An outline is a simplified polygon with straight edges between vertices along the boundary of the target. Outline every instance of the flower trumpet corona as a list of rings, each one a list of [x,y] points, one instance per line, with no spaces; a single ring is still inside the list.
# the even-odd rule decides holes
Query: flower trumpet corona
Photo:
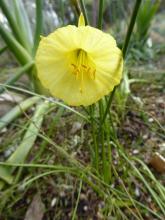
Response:
[[[81,106],[79,105],[87,106],[93,104],[113,90],[113,89],[120,81],[122,76],[123,64],[122,52],[116,45],[116,41],[111,35],[89,26],[85,26],[83,15],[81,13],[79,20],[78,27],[71,25],[57,29],[57,30],[46,37],[42,37],[39,46],[36,56],[36,65],[39,78],[44,87],[48,89],[53,96],[61,99],[69,105],[74,106]]]

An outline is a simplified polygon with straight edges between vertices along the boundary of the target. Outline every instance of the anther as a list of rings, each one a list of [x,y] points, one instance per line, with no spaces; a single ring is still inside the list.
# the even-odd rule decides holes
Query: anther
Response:
[[[87,72],[87,74],[90,74],[90,69],[92,68],[88,67]]]
[[[95,79],[96,71],[96,69],[94,69],[93,74],[93,79]]]
[[[71,67],[72,65],[75,69],[76,68],[78,67],[74,64],[71,64]]]
[[[82,64],[81,66],[86,69],[88,67]]]

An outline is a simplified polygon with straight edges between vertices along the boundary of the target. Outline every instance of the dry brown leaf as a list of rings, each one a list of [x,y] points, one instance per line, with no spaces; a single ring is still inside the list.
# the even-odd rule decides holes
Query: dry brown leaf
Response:
[[[14,107],[16,103],[19,103],[24,100],[25,96],[24,95],[20,95],[16,93],[12,92],[5,92],[2,94],[0,94],[0,117],[7,113],[9,111]]]
[[[41,199],[40,194],[36,194],[33,198],[33,199],[26,213],[25,218],[24,220],[42,220],[44,213],[45,208],[44,204],[43,204]]]
[[[161,173],[165,173],[165,158],[157,152],[153,155],[153,156],[150,161],[151,166],[157,171]]]

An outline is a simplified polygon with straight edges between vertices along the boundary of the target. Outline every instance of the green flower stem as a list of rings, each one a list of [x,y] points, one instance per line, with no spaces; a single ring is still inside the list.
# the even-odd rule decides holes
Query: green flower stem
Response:
[[[30,107],[34,104],[38,102],[40,99],[40,97],[31,97],[23,101],[16,106],[10,111],[2,117],[0,119],[0,130],[7,126],[10,123],[16,118],[20,115]]]
[[[96,123],[95,125],[94,115],[95,109],[95,105],[91,105],[90,108],[91,123],[92,129],[92,135],[94,147],[94,154],[95,152],[93,160],[94,167],[95,167],[98,172],[99,169],[99,152],[97,140],[96,133],[96,125],[95,127]]]
[[[62,20],[63,26],[65,23],[65,10],[64,1],[62,0],[59,1],[60,7],[60,15]]]
[[[123,48],[122,47],[123,54],[123,58],[125,58],[129,43],[131,36],[133,32],[133,30],[135,23],[138,12],[139,11],[142,0],[136,0],[136,1],[133,12],[131,18],[129,26],[127,32]]]
[[[100,122],[98,135],[98,141],[101,146],[102,152],[102,172],[101,172],[104,179],[105,181],[106,177],[106,155],[105,140],[105,126],[103,125],[106,125],[101,123],[102,121],[103,114],[104,110],[103,105],[103,100],[100,100],[99,103],[99,113],[100,117],[99,122]]]
[[[102,168],[101,173],[103,177],[104,181],[106,181],[106,174],[107,172],[106,167],[107,161],[106,154],[105,137],[105,135],[106,133],[104,124],[102,124],[102,120],[104,115],[104,111],[103,100],[100,100],[99,103],[99,113],[100,117],[99,120],[100,126],[99,124],[98,139],[98,143],[99,141],[98,145],[101,145],[102,152],[101,154],[102,160],[101,158],[102,164]],[[104,0],[100,0],[99,3],[99,14],[97,26],[100,29],[102,29],[103,13]]]
[[[103,124],[110,109],[113,99],[116,87],[115,87],[112,92],[109,98],[107,103],[105,112],[102,119],[102,124]]]
[[[43,30],[43,15],[42,11],[43,5],[43,0],[36,0],[36,27],[34,39],[33,53],[33,56],[35,56],[36,51],[38,47],[40,39],[40,36]]]
[[[4,83],[4,87],[0,86],[0,95],[3,91],[4,92],[5,89],[5,85],[11,85],[15,83],[25,72],[27,72],[33,67],[34,63],[33,61],[28,63],[24,66],[19,68],[17,72],[10,78]]]
[[[99,14],[97,27],[100,29],[102,29],[103,13],[104,0],[100,0],[99,3]]]
[[[106,171],[107,173],[106,166],[107,161],[106,156],[106,151],[105,140],[105,136],[104,129],[102,126],[100,129],[101,137],[101,141],[100,141],[102,149],[102,167],[103,167],[102,171],[102,175],[104,179],[105,182],[106,180]]]
[[[133,30],[135,23],[138,11],[140,7],[140,3],[141,5],[142,0],[136,0],[136,1],[133,12],[131,18],[130,22],[126,36],[124,44],[122,51],[123,51],[123,58],[127,57],[126,56],[126,54],[130,40],[131,36],[133,32]],[[102,123],[104,123],[104,122],[106,118],[108,113],[109,113],[111,106],[115,93],[117,86],[115,86],[109,98],[108,102],[104,115]]]
[[[85,21],[86,25],[89,25],[89,22],[86,10],[84,0],[79,0],[81,9],[84,16]]]
[[[106,173],[107,173],[106,177],[106,181],[107,183],[111,183],[112,179],[112,151],[110,141],[111,134],[110,129],[110,127],[108,123],[105,123],[106,135],[107,151],[107,161],[108,163],[106,167],[107,167],[107,169]]]
[[[116,133],[114,128],[110,110],[113,99],[115,93],[116,87],[115,87],[110,96],[107,102],[106,108],[104,112],[102,107],[101,100],[99,103],[100,124],[99,131],[99,137],[100,135],[99,142],[102,147],[102,159],[103,167],[102,174],[104,178],[104,181],[108,182],[110,179],[110,174],[107,175],[107,167],[110,173],[111,171],[111,164],[110,166],[111,160],[111,147],[109,143],[108,136],[113,136],[113,138],[116,138]],[[133,29],[138,11],[140,6],[141,0],[136,0],[136,2],[128,29],[125,41],[123,48],[123,56],[125,59],[127,49],[129,44],[130,39],[133,31]],[[100,0],[99,5],[99,9],[98,28],[102,30],[103,12],[104,0]],[[106,118],[108,113],[109,113],[111,126],[112,126],[112,132],[108,131],[108,129],[105,123]],[[108,146],[108,148],[106,152],[106,150],[105,145],[105,141],[107,142]],[[107,151],[108,153],[107,159],[106,156],[106,153]]]

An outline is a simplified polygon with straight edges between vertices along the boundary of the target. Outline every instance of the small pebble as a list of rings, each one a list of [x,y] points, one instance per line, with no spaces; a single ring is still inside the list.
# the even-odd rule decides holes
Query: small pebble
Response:
[[[139,153],[139,150],[135,149],[135,151],[134,149],[132,153],[134,154],[134,155]]]
[[[114,165],[117,165],[118,164],[117,160],[114,160]]]
[[[79,143],[80,139],[81,138],[77,135],[75,135],[73,139],[73,146],[75,146]]]
[[[102,215],[100,212],[97,212],[97,215],[98,219],[101,219],[99,220],[104,219],[103,213]]]
[[[23,192],[25,189],[25,185],[23,184],[19,186],[18,185],[18,190],[19,192]]]
[[[61,192],[60,193],[60,197],[65,197],[65,192],[63,191]]]
[[[152,39],[150,38],[148,38],[147,43],[148,47],[151,48],[153,44],[152,43]]]
[[[159,147],[161,152],[165,151],[165,142],[160,144],[159,143]]]
[[[5,128],[3,128],[0,132],[1,133],[5,133],[7,130],[6,126]]]
[[[157,97],[156,102],[160,104],[164,103],[164,99],[161,97],[159,98],[158,99]]]
[[[148,138],[148,134],[144,134],[146,135],[143,135],[143,139],[146,140]]]
[[[82,193],[80,195],[80,199],[83,200],[87,200],[87,198],[86,194]]]
[[[135,190],[135,194],[138,198],[140,195],[140,191],[138,187],[137,186]]]
[[[4,153],[4,157],[7,158],[8,157],[16,150],[17,146],[14,146],[10,147],[10,149],[6,150]]]
[[[12,152],[10,149],[8,151],[7,149],[4,153],[4,157],[6,158],[10,156]]]
[[[85,211],[87,211],[88,210],[88,206],[84,206],[83,209]]]
[[[77,122],[74,122],[72,126],[71,133],[72,134],[74,134],[81,129],[81,123]]]
[[[153,118],[149,118],[148,121],[149,122],[151,123],[155,120]]]
[[[103,209],[105,207],[105,203],[106,202],[102,201],[98,204],[98,208],[101,209]],[[114,189],[114,186],[113,187]]]
[[[150,203],[152,201],[151,197],[149,197],[145,200],[148,200],[146,201]]]
[[[51,203],[51,207],[54,207],[57,201],[57,198],[56,197],[52,199]]]

